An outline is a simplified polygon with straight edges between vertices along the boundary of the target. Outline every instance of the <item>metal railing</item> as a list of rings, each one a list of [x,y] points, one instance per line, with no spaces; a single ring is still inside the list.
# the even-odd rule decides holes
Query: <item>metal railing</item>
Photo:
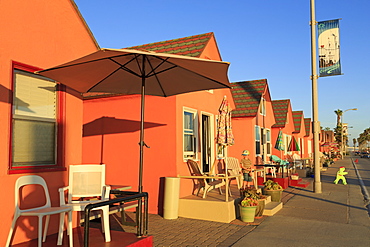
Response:
[[[148,192],[141,192],[122,191],[115,190],[110,193],[119,196],[116,198],[101,202],[88,204],[84,210],[84,246],[87,247],[89,246],[89,229],[90,225],[89,220],[91,211],[95,208],[110,205],[117,203],[122,203],[134,201],[138,201],[137,220],[137,235],[139,238],[147,234],[148,228]],[[144,212],[142,211],[144,207]]]

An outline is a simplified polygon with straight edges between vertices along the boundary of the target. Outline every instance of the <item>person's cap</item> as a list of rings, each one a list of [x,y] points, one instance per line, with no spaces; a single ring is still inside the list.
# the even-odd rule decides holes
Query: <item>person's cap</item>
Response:
[[[249,155],[249,151],[248,150],[244,150],[242,154],[244,156],[248,156]]]

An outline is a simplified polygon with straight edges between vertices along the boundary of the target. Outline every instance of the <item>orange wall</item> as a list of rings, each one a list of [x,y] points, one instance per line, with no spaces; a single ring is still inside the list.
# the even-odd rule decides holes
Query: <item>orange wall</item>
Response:
[[[243,150],[249,150],[250,154],[249,156],[252,161],[255,156],[255,137],[254,128],[256,123],[255,118],[249,117],[244,117],[242,118],[232,118],[232,124],[233,132],[235,140],[235,144],[229,148],[228,156],[236,158],[240,160]]]
[[[231,97],[229,90],[218,89],[211,93],[204,91],[185,94],[166,98],[146,95],[145,122],[148,126],[145,130],[145,141],[150,148],[144,148],[144,156],[143,191],[149,192],[149,213],[161,213],[163,208],[164,177],[175,177],[180,174],[189,176],[189,170],[183,159],[182,147],[183,137],[183,107],[197,109],[199,114],[203,112],[216,115],[224,95]],[[105,163],[107,167],[107,184],[132,185],[132,191],[138,191],[139,139],[140,105],[140,96],[135,94],[130,96],[120,96],[105,98],[84,100],[84,107],[83,163]],[[112,128],[103,132],[118,132],[103,135],[90,128],[96,120],[103,117],[111,118],[123,126],[119,129],[114,122]],[[192,180],[181,179],[181,197],[192,193]],[[103,127],[99,125],[94,126],[98,129]],[[232,100],[230,105],[234,107]]]
[[[98,131],[93,133],[88,133],[84,126],[83,149],[83,163],[106,163],[106,180],[108,184],[127,185],[132,185],[132,191],[138,191],[138,179],[140,150],[138,145],[140,137],[140,95],[133,96],[124,96],[87,100],[84,101],[84,125],[87,126],[98,119],[104,117],[116,118],[111,122],[107,121],[106,124],[111,125],[110,128],[103,128],[102,132]],[[176,128],[174,114],[175,116],[175,97],[170,97],[166,98],[151,96],[146,96],[145,109],[145,129],[144,141],[150,148],[144,148],[143,191],[149,192],[150,204],[149,204],[151,212],[157,211],[159,190],[160,186],[160,177],[171,176],[177,176],[175,163],[176,147],[173,137],[175,136]],[[111,128],[113,133],[109,133]]]
[[[0,218],[1,225],[0,230],[0,246],[4,246],[7,238],[14,212],[14,187],[16,179],[23,174],[8,175],[10,138],[11,106],[10,100],[12,75],[12,60],[25,64],[37,67],[44,68],[59,64],[78,57],[97,49],[95,41],[90,35],[71,2],[67,0],[63,1],[52,1],[44,0],[24,1],[2,0],[0,4],[0,104],[0,113],[2,117],[0,123],[0,133],[2,137],[0,141],[0,180],[3,198],[7,198],[2,204]],[[81,139],[82,103],[78,98],[68,93],[65,100],[65,110],[66,118],[64,123],[66,136],[65,157],[65,165],[81,162],[81,153],[82,143]],[[44,172],[39,174],[47,181],[53,204],[59,206],[58,188],[66,185],[66,172]],[[18,225],[13,244],[37,237],[37,227],[36,220],[27,221],[19,219]],[[57,220],[53,217],[50,223],[49,233],[57,232]]]

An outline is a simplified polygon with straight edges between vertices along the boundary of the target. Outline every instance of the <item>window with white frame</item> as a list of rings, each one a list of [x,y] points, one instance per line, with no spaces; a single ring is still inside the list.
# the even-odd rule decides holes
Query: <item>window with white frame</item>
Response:
[[[266,114],[266,102],[264,98],[261,98],[260,107],[260,114],[265,116]]]
[[[304,139],[303,138],[299,138],[300,140],[301,148],[300,146],[301,150],[301,154],[302,154],[306,153],[304,151],[305,148],[304,143]]]
[[[270,155],[271,153],[271,134],[270,130],[266,129],[266,141],[267,155]]]
[[[196,143],[197,137],[197,114],[196,110],[184,109],[183,114],[183,149],[184,159],[196,159],[197,141]]]
[[[286,141],[285,139],[286,147],[287,152],[291,152],[292,151],[288,151],[291,139],[291,136],[290,135],[286,135]]]
[[[255,147],[256,155],[261,154],[261,137],[260,128],[259,126],[255,126]]]
[[[27,72],[15,69],[14,74],[13,116],[12,121],[12,156],[11,169],[22,169],[45,168],[56,167],[56,156],[57,150],[56,146],[57,140],[57,84],[50,79]]]

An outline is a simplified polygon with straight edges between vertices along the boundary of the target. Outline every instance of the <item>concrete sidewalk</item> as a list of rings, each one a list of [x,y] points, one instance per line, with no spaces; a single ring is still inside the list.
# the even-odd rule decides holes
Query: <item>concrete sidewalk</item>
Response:
[[[307,188],[300,191],[284,204],[283,209],[273,216],[265,219],[264,222],[239,240],[234,246],[247,246],[251,244],[261,246],[309,246],[370,246],[370,220],[367,210],[364,205],[364,199],[351,159],[347,157],[345,159],[337,161],[326,171],[322,172],[321,180],[322,184],[322,193],[318,194],[313,192],[312,184]],[[333,184],[337,171],[340,166],[345,166],[348,173],[346,176],[348,185],[337,184]]]
[[[297,246],[301,247],[308,246],[357,246],[370,246],[370,220],[364,204],[363,197],[350,157],[336,162],[326,171],[322,172],[322,193],[318,194],[314,193],[312,188],[313,178],[308,178],[312,183],[308,188],[289,187],[284,191],[282,200],[284,204],[283,209],[273,216],[265,216],[251,224],[242,222],[238,218],[230,223],[224,223],[181,218],[174,220],[166,220],[158,215],[149,214],[149,234],[153,236],[154,246],[251,246]],[[337,170],[341,166],[345,166],[349,173],[346,177],[349,185],[333,184]],[[113,217],[111,221],[111,229],[135,233],[137,228],[130,226],[123,226],[119,224],[119,217]],[[134,218],[134,213],[127,212],[128,216]]]

